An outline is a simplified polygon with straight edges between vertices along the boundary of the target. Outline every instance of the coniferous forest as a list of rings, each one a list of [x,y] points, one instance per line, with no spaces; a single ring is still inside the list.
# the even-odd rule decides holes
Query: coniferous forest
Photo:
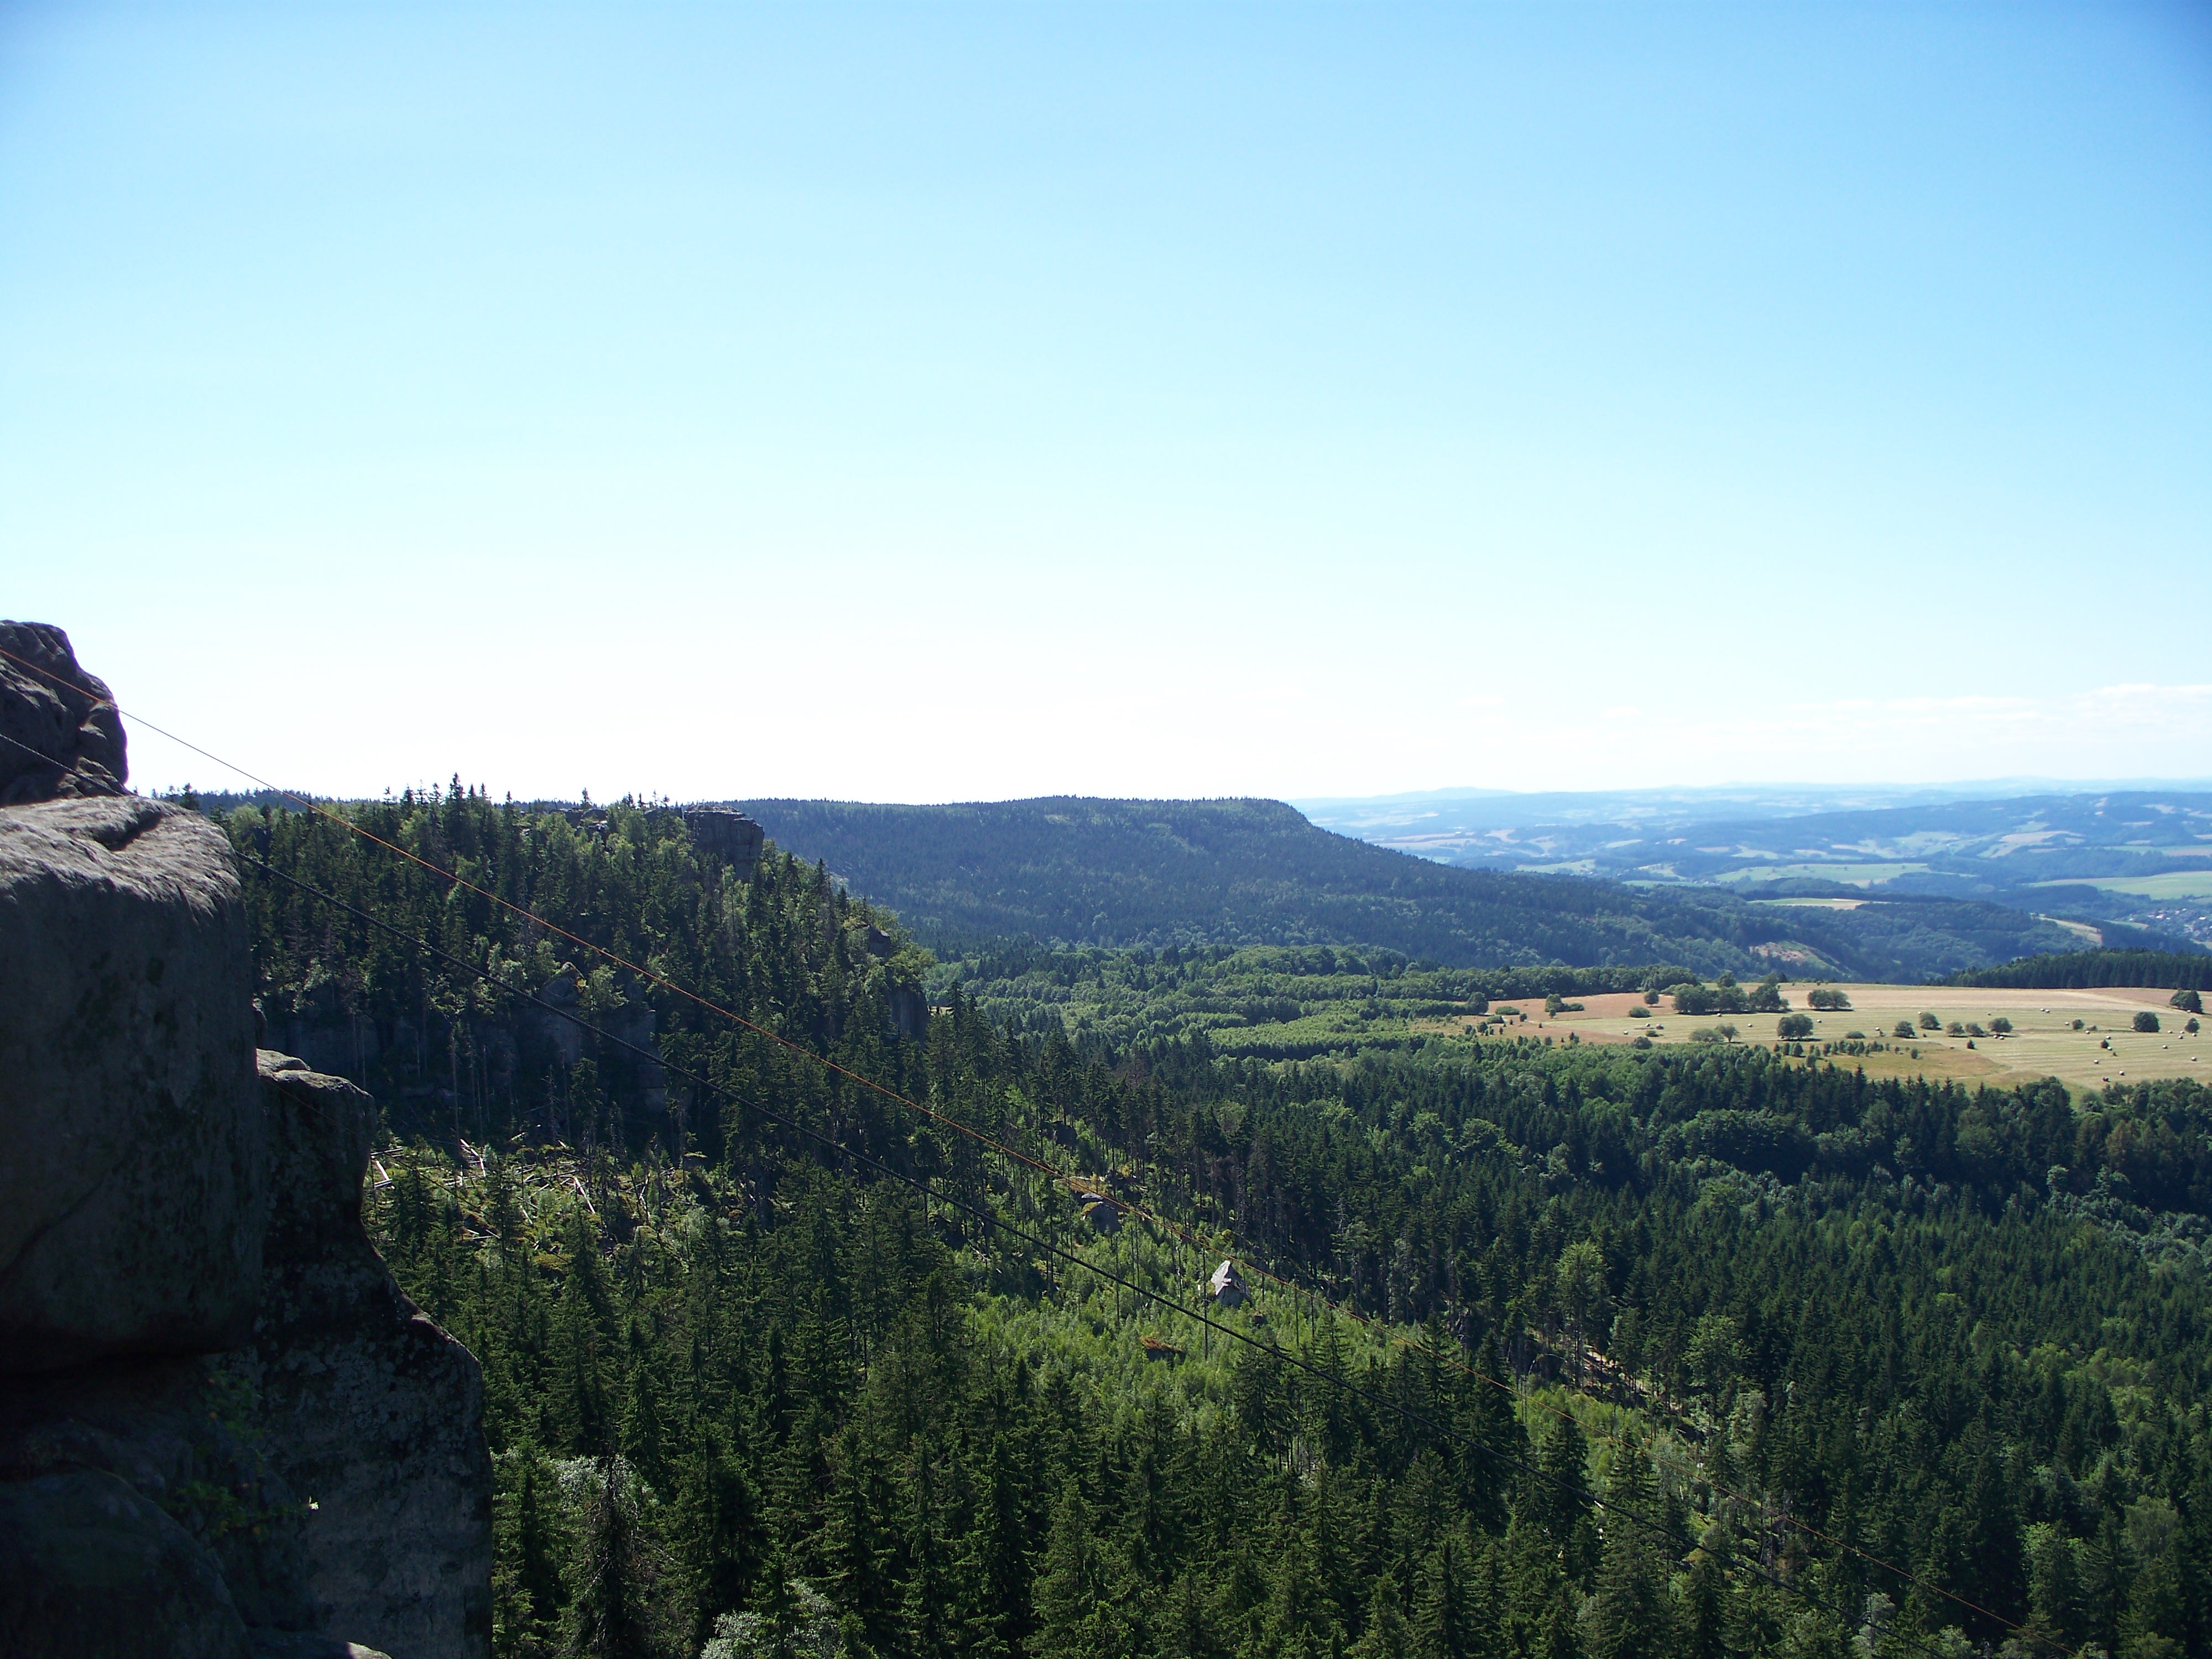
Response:
[[[344,809],[362,828],[483,890],[459,887],[321,817],[242,807],[225,820],[243,860],[268,1037],[371,1088],[386,1114],[367,1219],[409,1292],[481,1358],[496,1474],[495,1643],[500,1655],[1593,1656],[2087,1654],[2148,1659],[2212,1651],[2212,1302],[2206,1275],[2212,1096],[2193,1085],[1994,1091],[1888,1080],[1753,1046],[1686,1052],[1554,1048],[1505,1036],[1292,1059],[1228,1054],[1139,1018],[1073,1039],[1050,1018],[996,1019],[886,915],[774,847],[743,876],[693,843],[678,813],[635,801],[569,812],[530,811],[459,787]],[[634,975],[484,896],[490,893],[648,971]],[[1246,1291],[1212,1299],[1207,1281],[1233,1259]]]

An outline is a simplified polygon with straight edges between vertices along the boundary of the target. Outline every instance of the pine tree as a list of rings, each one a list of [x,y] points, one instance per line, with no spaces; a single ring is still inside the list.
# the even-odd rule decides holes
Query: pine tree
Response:
[[[1523,1503],[1561,1551],[1564,1571],[1577,1583],[1586,1583],[1597,1559],[1597,1538],[1592,1501],[1588,1493],[1587,1443],[1577,1421],[1563,1413],[1553,1419],[1544,1437],[1538,1458],[1539,1477],[1534,1480]]]
[[[1615,1460],[1607,1486],[1601,1554],[1593,1592],[1590,1644],[1593,1659],[1632,1659],[1664,1645],[1668,1635],[1664,1589],[1668,1565],[1668,1548],[1652,1527],[1656,1498],[1648,1462],[1634,1450],[1624,1449]]]
[[[569,1595],[561,1650],[563,1659],[653,1659],[657,1646],[653,1615],[654,1564],[623,1484],[620,1461],[608,1455],[600,1459],[582,1507],[576,1545],[570,1564]]]
[[[757,1497],[730,1445],[726,1431],[712,1423],[702,1425],[701,1437],[683,1465],[674,1506],[677,1571],[684,1600],[692,1610],[694,1640],[703,1640],[717,1616],[744,1608],[755,1583],[764,1545]]]
[[[1350,1659],[1402,1659],[1412,1651],[1412,1632],[1395,1587],[1387,1577],[1378,1582],[1367,1610],[1364,1630],[1349,1651]]]
[[[859,1620],[869,1646],[884,1652],[893,1651],[898,1640],[897,1606],[886,1566],[892,1547],[892,1497],[887,1460],[866,1426],[855,1422],[840,1437],[828,1517],[821,1548],[830,1574],[827,1585],[836,1605]]]
[[[1516,1514],[1500,1542],[1504,1581],[1501,1614],[1510,1652],[1528,1653],[1537,1651],[1539,1633],[1565,1586],[1562,1552],[1542,1526]]]
[[[498,1461],[501,1488],[495,1501],[494,1644],[500,1659],[537,1659],[551,1652],[562,1612],[561,1560],[565,1553],[565,1541],[561,1538],[552,1474],[535,1445],[523,1443]]]
[[[1506,1522],[1515,1466],[1529,1461],[1528,1439],[1513,1411],[1513,1392],[1498,1367],[1496,1344],[1486,1338],[1477,1342],[1474,1380],[1466,1387],[1461,1418],[1462,1432],[1482,1449],[1466,1453],[1462,1491],[1470,1517],[1485,1530],[1496,1530]]]
[[[1225,1659],[1227,1650],[1218,1638],[1204,1587],[1196,1571],[1187,1571],[1176,1577],[1162,1601],[1154,1619],[1157,1650],[1162,1659]]]
[[[902,1640],[899,1651],[908,1659],[945,1659],[957,1647],[958,1611],[952,1600],[952,1577],[945,1561],[942,1542],[937,1533],[933,1477],[927,1455],[916,1455],[908,1472],[902,1508],[905,1574],[899,1620]]]
[[[1008,1651],[1027,1632],[1024,1613],[1029,1601],[1029,1570],[1019,1472],[1012,1443],[1003,1431],[993,1434],[975,1494],[970,1524],[955,1554],[956,1599],[968,1652],[980,1656]]]
[[[1055,1505],[1043,1565],[1035,1583],[1034,1600],[1037,1627],[1028,1650],[1038,1659],[1094,1659],[1121,1652],[1127,1642],[1127,1623],[1120,1604],[1121,1589],[1091,1527],[1088,1506],[1073,1479],[1069,1477]]]
[[[1411,1652],[1422,1659],[1468,1659],[1480,1652],[1480,1628],[1487,1610],[1476,1607],[1470,1540],[1462,1527],[1446,1528],[1423,1564],[1417,1586]]]
[[[1693,1553],[1683,1583],[1679,1622],[1681,1637],[1681,1659],[1725,1659],[1725,1579],[1720,1563],[1704,1548]]]
[[[1320,1659],[1341,1645],[1342,1633],[1320,1578],[1310,1535],[1294,1530],[1279,1552],[1270,1580],[1263,1626],[1267,1651],[1281,1659]]]
[[[650,1353],[640,1333],[634,1325],[629,1338],[629,1375],[620,1432],[622,1452],[636,1473],[657,1495],[670,1490],[664,1443],[664,1431],[653,1376]]]

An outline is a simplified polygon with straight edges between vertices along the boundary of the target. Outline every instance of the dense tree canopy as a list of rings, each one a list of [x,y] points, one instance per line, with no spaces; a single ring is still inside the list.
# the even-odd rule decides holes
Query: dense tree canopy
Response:
[[[1942,1652],[1960,1644],[2092,1644],[2128,1659],[2212,1650],[2212,1351],[2203,1257],[2212,1192],[2212,1095],[2179,1082],[2074,1099],[2057,1083],[2006,1091],[1887,1080],[1755,1047],[1634,1053],[1497,1039],[1286,1059],[1222,1053],[1204,1032],[1001,1022],[819,868],[773,851],[745,879],[696,853],[678,816],[634,802],[574,815],[532,813],[457,789],[362,808],[367,828],[752,1021],[750,1031],[321,820],[248,811],[229,820],[241,853],[483,967],[488,985],[248,862],[249,908],[270,1027],[349,1033],[392,1127],[368,1218],[407,1289],[483,1359],[498,1478],[497,1639],[501,1654],[1195,1655]],[[661,1066],[594,1036],[562,1042],[524,996],[561,984],[595,1027],[644,1033]],[[1083,1185],[1003,1158],[817,1060],[819,1056],[1022,1150]],[[1202,1279],[1225,1254],[1246,1262],[1256,1299],[1198,1323]],[[943,1002],[921,1040],[899,1040],[891,1000],[934,972]],[[1379,983],[1367,959],[1273,965]],[[1103,1232],[1079,1206],[1103,1192],[1130,1212]],[[1261,1269],[1329,1295],[1341,1313],[1273,1285]],[[768,1113],[849,1148],[829,1153]]]

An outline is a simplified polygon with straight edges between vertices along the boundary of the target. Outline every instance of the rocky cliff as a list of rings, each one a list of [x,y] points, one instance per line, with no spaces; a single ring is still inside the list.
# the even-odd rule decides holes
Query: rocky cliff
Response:
[[[240,889],[226,840],[198,814],[123,793],[124,738],[104,687],[78,669],[60,630],[0,623],[0,647],[51,678],[0,656],[0,731],[11,735],[0,805],[0,1626],[9,1656],[308,1656],[384,1650],[398,1659],[475,1659],[489,1650],[490,1480],[475,1360],[406,1302],[362,1230],[359,1196],[376,1114],[358,1089],[256,1047]]]
[[[118,708],[106,684],[82,670],[64,630],[48,625],[0,621],[0,805],[72,797],[119,794],[127,776],[125,739]]]

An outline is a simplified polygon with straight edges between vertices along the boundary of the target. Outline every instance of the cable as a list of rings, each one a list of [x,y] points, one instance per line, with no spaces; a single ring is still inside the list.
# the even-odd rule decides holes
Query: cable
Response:
[[[349,831],[406,860],[435,877],[481,896],[523,920],[580,946],[667,992],[681,997],[981,1145],[1060,1182],[1073,1185],[1073,1179],[1054,1165],[896,1091],[659,975],[382,837],[343,815],[269,781],[134,714],[128,718],[198,755],[305,807]],[[1942,1596],[2009,1630],[2041,1640],[2016,1623],[1794,1516],[1782,1516],[1783,1523],[1855,1556],[1905,1582]],[[1600,1431],[1596,1437],[1691,1475],[1717,1492],[1765,1512],[1764,1501],[1712,1480],[1709,1472]],[[1372,1321],[1267,1267],[1247,1252],[1249,1264],[1256,1273],[1294,1295],[1308,1298],[1368,1330],[1376,1329]],[[1205,1244],[1191,1230],[1117,1194],[1110,1201],[1199,1249]],[[0,647],[0,655],[61,686],[70,685],[63,678]],[[1483,1374],[1454,1358],[1447,1365],[1486,1384],[1517,1394],[1510,1384]],[[79,770],[10,738],[10,744],[69,773]],[[1528,1402],[1563,1419],[1572,1420],[1572,1413],[1547,1402]],[[1385,1331],[1383,1339],[1411,1349],[1411,1342]]]

